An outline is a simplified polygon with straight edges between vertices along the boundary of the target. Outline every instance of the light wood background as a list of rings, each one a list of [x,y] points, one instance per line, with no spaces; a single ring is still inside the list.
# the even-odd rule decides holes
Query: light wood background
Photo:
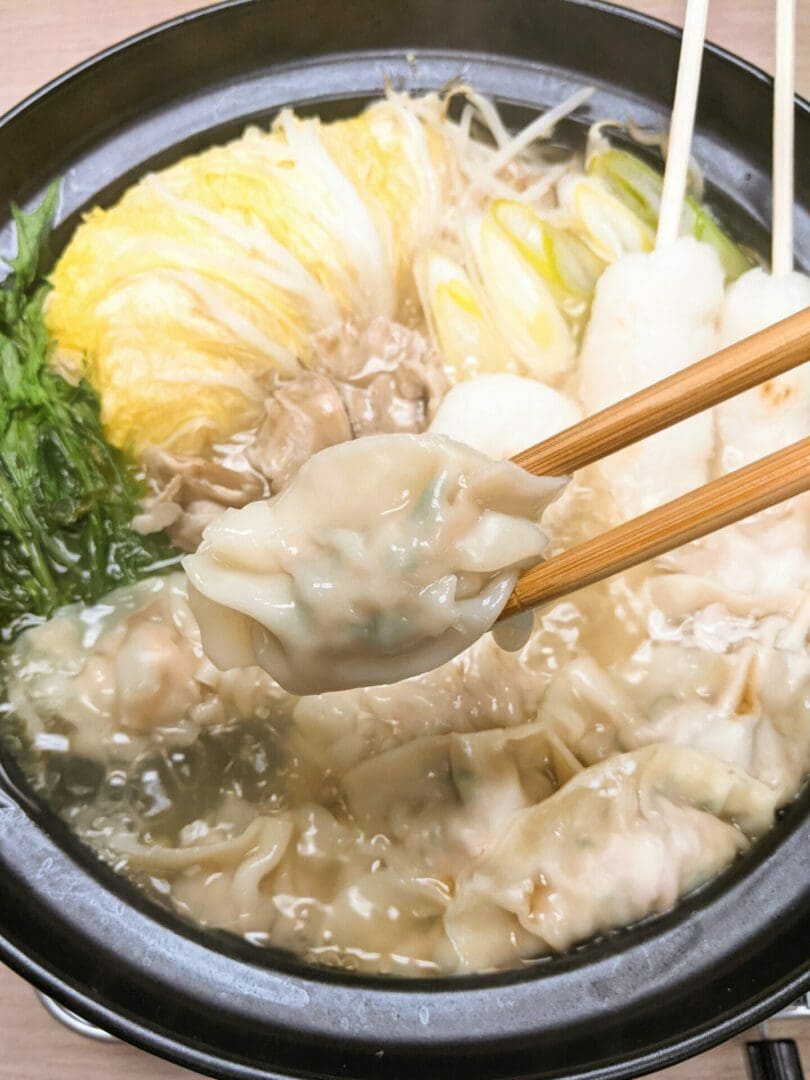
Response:
[[[104,47],[144,28],[202,5],[184,0],[0,0],[0,114],[51,78]],[[136,1080],[170,1080],[197,1075],[147,1056],[127,1045],[94,1044],[61,1028],[40,1008],[28,986],[15,975],[0,966],[0,1080]],[[772,0],[711,0],[708,37],[768,70],[773,68]],[[740,1080],[746,1076],[743,1046],[745,1035],[697,1059],[656,1075],[661,1080]],[[797,90],[810,98],[810,0],[798,0],[797,46]],[[776,1021],[769,1024],[769,1034],[799,1038],[803,1059],[810,1068],[810,1021]],[[682,22],[683,0],[638,0],[625,4],[672,22]]]
[[[0,0],[0,114],[51,78],[94,53],[131,34],[205,4],[183,0]],[[773,68],[773,0],[710,0],[708,38],[771,72]],[[797,91],[810,99],[810,0],[797,0]],[[682,23],[685,0],[614,0],[622,6],[634,8],[673,23]]]

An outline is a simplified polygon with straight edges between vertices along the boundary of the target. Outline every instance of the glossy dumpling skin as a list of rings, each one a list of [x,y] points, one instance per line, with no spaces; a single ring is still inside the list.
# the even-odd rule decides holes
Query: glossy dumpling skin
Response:
[[[459,879],[455,899],[444,919],[461,970],[479,970],[503,965],[540,952],[562,950],[599,932],[629,924],[653,912],[668,910],[681,895],[719,872],[773,823],[775,795],[766,785],[711,756],[684,747],[656,744],[631,753],[621,754],[585,770],[545,801],[517,813],[485,855]]]
[[[451,661],[429,673],[385,686],[369,687],[299,698],[294,709],[294,727],[310,753],[316,755],[321,771],[341,778],[351,767],[426,736],[493,731],[520,726],[536,718],[543,696],[555,673],[574,655],[574,646],[539,627],[521,651],[508,652],[499,647],[490,633]]]
[[[275,498],[227,512],[207,528],[197,553],[184,559],[192,607],[198,617],[205,652],[220,669],[260,665],[290,692],[304,694],[394,682],[441,665],[491,628],[511,592],[520,570],[540,560],[547,543],[538,523],[544,509],[564,485],[562,480],[534,477],[508,462],[496,462],[471,448],[441,436],[390,435],[364,438],[323,450],[304,465],[288,488]]]
[[[34,747],[70,753],[107,764],[135,760],[148,746],[190,745],[204,728],[247,720],[261,708],[285,713],[295,703],[263,672],[257,669],[229,673],[217,671],[203,654],[197,625],[188,605],[184,575],[177,573],[148,579],[109,593],[96,605],[69,605],[48,621],[27,629],[5,655],[2,672],[8,700]]]

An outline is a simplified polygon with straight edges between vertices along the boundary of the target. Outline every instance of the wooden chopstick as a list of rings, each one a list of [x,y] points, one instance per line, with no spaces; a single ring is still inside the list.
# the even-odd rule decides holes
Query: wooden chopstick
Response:
[[[500,618],[505,618],[549,602],[632,567],[743,518],[810,489],[810,441],[809,437],[684,495],[541,563],[524,573],[520,578]]]
[[[789,370],[810,359],[810,307],[705,359],[589,417],[575,425],[515,456],[513,461],[535,475],[565,475]]]

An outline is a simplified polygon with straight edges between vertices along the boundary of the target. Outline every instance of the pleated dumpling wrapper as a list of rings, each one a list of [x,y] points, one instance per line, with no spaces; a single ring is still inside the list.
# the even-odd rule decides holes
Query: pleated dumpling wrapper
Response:
[[[280,496],[226,512],[206,529],[198,552],[183,560],[190,584],[190,601],[200,625],[204,650],[220,669],[260,665],[288,691],[303,695],[360,686],[392,683],[443,664],[489,630],[501,612],[521,570],[540,560],[548,542],[538,523],[545,508],[564,486],[562,478],[536,478],[510,462],[494,461],[468,446],[440,436],[368,436],[314,454]]]

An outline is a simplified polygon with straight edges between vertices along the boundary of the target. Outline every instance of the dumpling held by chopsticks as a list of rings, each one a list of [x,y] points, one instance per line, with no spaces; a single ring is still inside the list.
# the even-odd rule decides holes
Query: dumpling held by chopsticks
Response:
[[[496,462],[469,447],[440,436],[391,435],[365,438],[326,449],[309,460],[282,495],[228,512],[206,529],[200,549],[183,561],[191,584],[190,599],[199,621],[205,652],[222,669],[259,664],[291,692],[303,694],[394,682],[438,666],[466,648],[492,626],[507,601],[520,571],[541,559],[547,540],[537,523],[545,507],[561,490],[564,480],[534,477],[510,462]]]

